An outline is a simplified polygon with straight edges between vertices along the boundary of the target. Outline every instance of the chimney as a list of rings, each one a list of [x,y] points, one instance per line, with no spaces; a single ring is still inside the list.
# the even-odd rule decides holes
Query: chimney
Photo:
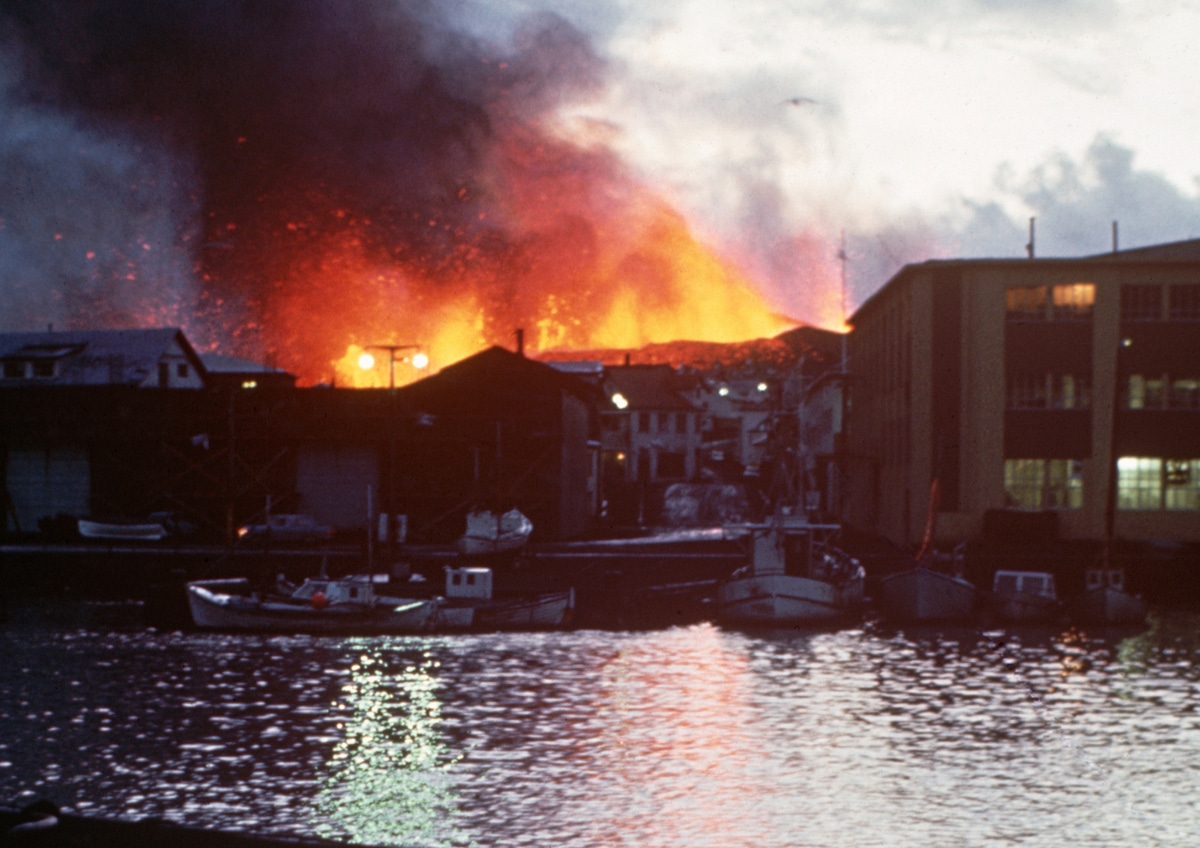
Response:
[[[1118,223],[1115,219],[1112,223],[1112,252],[1115,253],[1119,252],[1118,241]]]
[[[1026,247],[1029,260],[1035,258],[1035,218],[1031,217],[1029,220],[1029,240]]]
[[[627,351],[624,356],[624,364],[627,368],[631,363],[631,354]]]
[[[518,328],[515,332],[516,342],[516,352],[519,356],[524,357],[524,333],[522,328]]]

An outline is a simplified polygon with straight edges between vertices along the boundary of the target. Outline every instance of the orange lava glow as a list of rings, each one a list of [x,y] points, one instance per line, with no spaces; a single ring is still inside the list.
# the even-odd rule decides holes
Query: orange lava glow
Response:
[[[516,122],[509,127],[498,121],[483,176],[450,196],[443,219],[432,215],[419,221],[350,211],[320,195],[276,199],[282,219],[265,238],[253,272],[271,276],[260,303],[263,332],[273,363],[298,375],[302,384],[330,382],[340,386],[386,387],[390,380],[387,351],[374,350],[376,366],[360,368],[360,353],[380,345],[414,345],[430,357],[427,369],[413,368],[411,350],[396,353],[393,383],[402,386],[494,344],[514,349],[516,330],[523,330],[526,352],[636,347],[675,340],[730,342],[769,337],[795,325],[778,315],[735,266],[698,241],[682,216],[646,187],[634,181],[604,148],[587,149]]]

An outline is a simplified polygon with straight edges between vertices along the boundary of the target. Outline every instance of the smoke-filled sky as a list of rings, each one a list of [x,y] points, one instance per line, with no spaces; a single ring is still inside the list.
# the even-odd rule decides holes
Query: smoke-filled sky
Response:
[[[1184,2],[945,0],[843,4],[824,0],[459,2],[276,0],[0,0],[0,329],[179,323],[203,346],[273,359],[315,381],[352,344],[438,337],[447,355],[503,340],[519,325],[540,348],[660,340],[625,318],[678,334],[719,322],[729,336],[763,334],[767,312],[833,327],[841,318],[839,239],[844,234],[850,311],[906,262],[957,256],[1022,256],[1034,216],[1038,256],[1079,255],[1109,250],[1116,219],[1122,248],[1200,236],[1200,199],[1191,139],[1200,137],[1200,106],[1190,87],[1200,68],[1190,37],[1200,29],[1200,6]]]

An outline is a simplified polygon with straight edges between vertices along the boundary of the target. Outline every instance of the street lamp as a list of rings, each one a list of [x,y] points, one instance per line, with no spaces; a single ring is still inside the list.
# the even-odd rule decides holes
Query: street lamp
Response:
[[[367,351],[374,350],[383,350],[388,352],[389,356],[388,362],[389,368],[389,390],[395,390],[395,362],[404,360],[403,356],[398,360],[396,355],[398,351],[409,350],[419,350],[410,360],[415,368],[422,369],[428,365],[429,360],[427,355],[419,351],[421,345],[411,344],[378,344],[365,346],[363,354],[359,356],[358,365],[364,370],[369,370],[375,366],[375,358]]]
[[[395,443],[396,433],[395,364],[398,360],[397,353],[406,350],[418,350],[411,358],[411,364],[418,369],[424,369],[429,363],[428,356],[420,351],[420,345],[412,344],[377,344],[365,346],[358,360],[359,367],[366,371],[375,367],[375,357],[368,351],[375,350],[388,351],[389,391],[392,396],[389,402],[390,425],[388,429],[387,448],[388,452],[387,463],[388,512],[386,540],[390,554],[394,554],[396,542],[396,532],[392,516],[396,509],[396,447]],[[375,520],[372,515],[371,520],[372,526],[368,526],[368,545],[376,529],[373,525]],[[404,357],[400,357],[398,361],[404,361]]]

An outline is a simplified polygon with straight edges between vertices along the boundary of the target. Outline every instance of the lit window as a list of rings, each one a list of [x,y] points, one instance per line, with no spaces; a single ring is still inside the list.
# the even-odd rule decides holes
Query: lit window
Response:
[[[1121,457],[1118,461],[1118,508],[1125,510],[1143,510],[1160,509],[1162,505],[1163,483],[1162,477],[1163,463],[1160,458],[1136,457]]]
[[[1083,504],[1083,478],[1081,461],[1068,459],[1009,459],[1004,462],[1005,490],[1009,506],[1025,509],[1080,509]]]
[[[1054,285],[1052,293],[1053,317],[1057,320],[1078,320],[1089,319],[1092,314],[1095,297],[1095,286],[1091,283],[1074,283],[1063,285]]]
[[[1040,320],[1045,318],[1047,298],[1046,286],[1014,286],[1006,288],[1006,310],[1009,318],[1017,320]]]
[[[1200,510],[1200,459],[1185,460],[1169,459],[1164,462],[1164,508],[1170,510]]]

